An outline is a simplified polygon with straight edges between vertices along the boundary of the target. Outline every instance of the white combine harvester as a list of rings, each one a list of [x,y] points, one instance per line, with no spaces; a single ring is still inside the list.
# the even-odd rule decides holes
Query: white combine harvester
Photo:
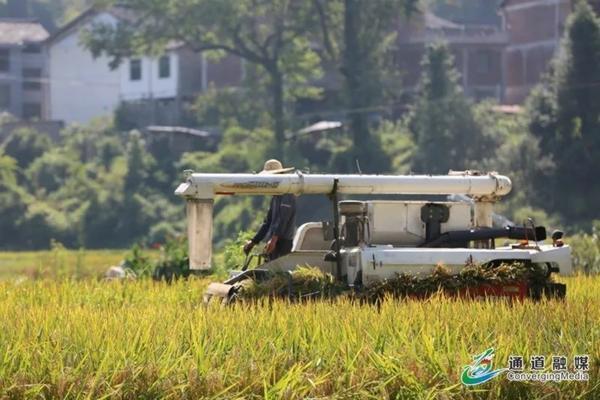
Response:
[[[544,244],[546,233],[545,227],[535,227],[531,221],[525,226],[493,227],[493,205],[501,197],[511,192],[511,180],[507,177],[493,173],[453,172],[443,176],[393,175],[323,175],[296,173],[279,175],[235,174],[208,174],[186,171],[186,181],[178,186],[175,194],[186,198],[187,206],[190,270],[210,269],[212,249],[212,210],[214,195],[278,195],[286,193],[297,195],[317,194],[328,195],[332,202],[333,219],[327,222],[308,222],[298,228],[290,254],[252,269],[236,273],[223,284],[212,284],[207,293],[214,296],[229,297],[237,291],[240,282],[247,278],[262,280],[273,271],[289,271],[304,265],[317,267],[346,283],[349,287],[360,288],[379,280],[395,277],[397,274],[428,275],[440,264],[457,273],[466,266],[473,263],[493,267],[505,262],[518,261],[542,266],[550,277],[551,272],[568,275],[572,273],[570,248],[562,243],[562,232],[554,232],[551,244]],[[466,195],[471,201],[406,201],[402,200],[338,201],[338,195],[419,195],[430,198],[434,195]],[[548,283],[546,287],[538,290],[563,297],[565,293],[564,285]],[[496,239],[502,239],[503,246],[496,246]]]

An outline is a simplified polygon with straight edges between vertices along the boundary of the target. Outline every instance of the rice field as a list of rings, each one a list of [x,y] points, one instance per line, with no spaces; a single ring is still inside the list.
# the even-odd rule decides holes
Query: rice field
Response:
[[[0,252],[0,280],[15,279],[85,279],[101,277],[109,266],[118,265],[128,252],[127,250],[72,250],[66,249],[59,245],[55,245],[52,250],[40,251]]]
[[[565,302],[552,301],[515,303],[487,301],[473,302],[453,300],[438,296],[425,301],[385,301],[380,308],[341,300],[297,304],[284,301],[228,307],[202,305],[202,293],[209,279],[195,279],[168,285],[149,281],[107,282],[91,279],[4,280],[0,282],[0,398],[89,398],[155,399],[160,398],[255,398],[278,399],[327,398],[418,399],[596,399],[600,398],[600,277],[577,277],[562,279],[568,286],[568,296]],[[478,386],[464,387],[459,378],[464,366],[472,363],[472,357],[491,347],[495,348],[494,368],[506,368],[510,354],[524,356],[526,370],[531,355],[563,355],[569,358],[569,369],[574,355],[589,354],[589,380],[578,382],[510,382],[504,374]]]

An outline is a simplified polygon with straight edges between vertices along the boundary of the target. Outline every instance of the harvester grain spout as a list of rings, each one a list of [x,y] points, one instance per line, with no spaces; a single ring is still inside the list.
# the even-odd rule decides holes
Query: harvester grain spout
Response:
[[[176,189],[175,194],[184,197],[188,203],[188,231],[190,246],[190,269],[210,269],[210,248],[212,244],[212,208],[212,202],[215,195],[276,195],[288,193],[297,195],[314,194],[330,194],[337,179],[337,194],[406,194],[439,195],[463,194],[478,198],[494,199],[509,193],[511,189],[511,180],[504,176],[493,174],[475,176],[467,173],[444,176],[416,175],[319,175],[297,173],[282,175],[234,174],[205,174],[188,172],[186,181]]]

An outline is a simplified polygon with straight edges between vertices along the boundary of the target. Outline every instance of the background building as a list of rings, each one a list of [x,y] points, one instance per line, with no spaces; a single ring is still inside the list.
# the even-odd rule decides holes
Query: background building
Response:
[[[543,73],[547,71],[550,62],[558,48],[563,31],[566,19],[570,12],[572,6],[570,0],[504,0],[501,5],[501,12],[503,29],[507,32],[509,39],[504,55],[503,66],[506,78],[504,102],[511,104],[523,102],[531,90],[540,80]]]
[[[522,103],[535,85],[539,83],[542,76],[548,69],[551,60],[559,48],[567,19],[576,2],[572,0],[503,0],[500,5],[500,12],[502,19],[502,28],[508,35],[508,42],[504,53],[503,68],[505,72],[505,93],[504,102],[510,104]],[[590,0],[589,2],[596,11],[600,13],[600,0]]]
[[[47,59],[41,43],[48,37],[48,33],[36,20],[16,19],[1,19],[0,24],[0,111],[9,113],[18,118],[27,119],[41,119],[47,117],[47,112],[44,99],[46,94],[45,73]]]
[[[46,43],[49,57],[49,75],[50,89],[49,106],[51,119],[84,123],[96,117],[111,114],[121,106],[142,118],[139,124],[178,124],[184,111],[183,103],[192,100],[211,83],[217,86],[234,86],[240,84],[243,74],[242,64],[238,58],[227,57],[216,63],[209,63],[205,57],[175,43],[168,47],[166,53],[159,57],[138,57],[126,59],[115,70],[109,67],[109,59],[104,56],[94,58],[81,42],[81,33],[95,24],[116,24],[129,21],[133,17],[126,10],[116,7],[105,10],[91,8],[52,35]]]
[[[81,33],[95,23],[125,24],[135,18],[126,9],[115,7],[108,9],[91,8],[51,35],[35,20],[22,18],[26,13],[25,2],[11,1],[9,9],[15,17],[0,20],[0,109],[24,120],[43,119],[84,123],[103,115],[109,115],[120,109],[136,117],[135,125],[178,124],[185,119],[186,104],[193,101],[197,95],[211,85],[216,87],[239,86],[244,78],[244,64],[238,57],[228,56],[217,62],[208,61],[205,57],[175,43],[159,58],[142,57],[127,59],[116,69],[109,68],[109,59],[105,57],[94,58],[81,42]],[[566,20],[574,4],[574,0],[503,0],[496,9],[492,3],[485,15],[474,14],[467,21],[457,19],[457,13],[444,13],[449,18],[442,18],[430,10],[398,24],[394,58],[402,80],[400,87],[405,100],[416,90],[421,71],[420,65],[426,44],[437,41],[447,42],[453,54],[465,93],[475,99],[492,98],[505,104],[521,104],[548,68],[550,61],[559,47]],[[324,66],[325,75],[315,83],[330,94],[341,90],[339,73]],[[600,12],[600,0],[592,0],[592,5]]]
[[[403,75],[403,89],[409,91],[415,90],[422,72],[421,62],[427,44],[439,41],[446,42],[453,54],[456,67],[461,74],[462,84],[466,94],[478,100],[485,98],[493,98],[501,102],[504,94],[503,85],[502,55],[507,42],[507,34],[498,27],[492,24],[458,24],[439,17],[430,12],[426,12],[422,16],[413,18],[408,24],[403,20],[398,29],[397,64]]]

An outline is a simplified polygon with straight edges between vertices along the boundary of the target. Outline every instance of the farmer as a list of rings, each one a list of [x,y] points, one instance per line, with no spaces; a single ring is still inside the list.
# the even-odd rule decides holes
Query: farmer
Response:
[[[243,247],[243,251],[247,254],[252,250],[255,245],[266,239],[265,253],[270,261],[283,256],[291,252],[295,228],[296,206],[296,200],[293,194],[274,195],[271,200],[269,209],[265,218],[260,228],[253,238],[247,242]],[[259,174],[280,174],[289,172],[294,170],[294,168],[284,168],[281,162],[275,159],[272,159],[265,162],[263,169]]]

